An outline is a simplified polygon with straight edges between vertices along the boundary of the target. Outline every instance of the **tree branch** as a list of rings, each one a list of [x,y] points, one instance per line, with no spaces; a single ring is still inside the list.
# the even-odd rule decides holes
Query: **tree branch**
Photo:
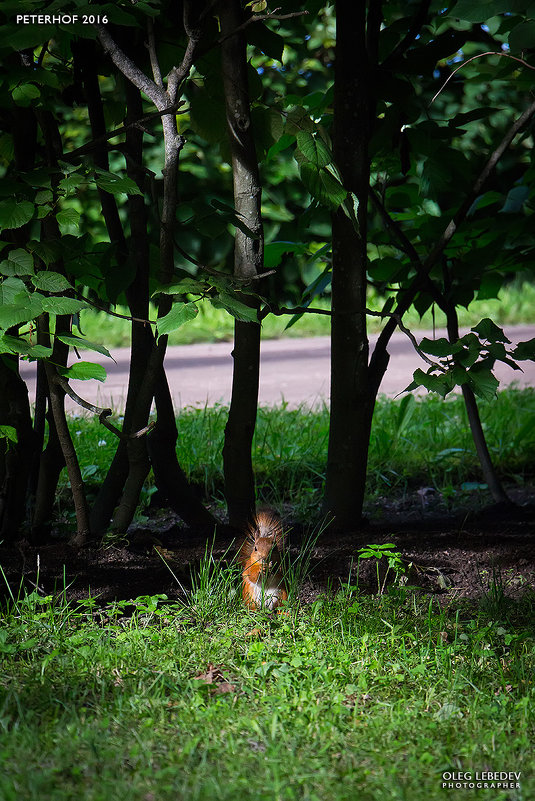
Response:
[[[416,295],[425,285],[425,280],[456,232],[491,173],[517,134],[532,117],[535,113],[535,100],[512,125],[503,138],[498,147],[494,150],[470,191],[433,249],[422,263],[422,270],[410,287],[403,294],[391,318],[386,324],[377,341],[370,363],[370,370],[379,370],[384,362],[383,355],[386,351],[390,338],[397,324],[395,320],[397,315],[400,319],[410,306]],[[380,380],[379,376],[373,377]]]
[[[498,146],[491,155],[467,196],[448,225],[434,248],[422,264],[427,273],[437,261],[439,257],[451,240],[459,226],[463,222],[485,183],[514,138],[532,117],[535,113],[535,101],[533,101],[520,117],[515,121]]]
[[[462,63],[451,73],[431,100],[429,106],[434,102],[457,72],[474,60],[487,56],[497,56],[509,58],[518,62],[529,69],[535,70],[535,66],[531,65],[523,59],[514,56],[509,53],[490,51],[475,55]]]
[[[153,102],[157,109],[161,111],[169,105],[169,97],[163,88],[158,86],[155,82],[147,77],[121,49],[112,38],[104,25],[96,25],[98,36],[103,48],[120,71],[126,77]]]
[[[110,132],[91,140],[78,148],[62,155],[62,159],[66,161],[73,161],[79,157],[85,155],[101,146],[102,143],[122,134],[133,128],[138,128],[142,127],[144,123],[156,118],[160,118],[166,114],[175,114],[184,101],[179,102],[168,106],[164,109],[149,113],[129,123],[119,127]],[[144,128],[143,130],[147,133],[152,134]]]
[[[152,18],[149,17],[147,22],[148,32],[148,49],[154,81],[159,88],[164,88],[162,76],[156,52],[156,47],[154,33],[154,24]]]
[[[68,396],[79,405],[85,409],[99,416],[99,422],[119,438],[124,440],[137,439],[145,435],[154,427],[155,423],[153,422],[139,431],[129,434],[124,433],[114,426],[114,425],[106,419],[113,414],[113,410],[109,408],[98,407],[80,397],[72,388],[66,378],[55,373],[53,377],[53,382],[59,385]]]
[[[216,44],[220,44],[232,37],[246,28],[251,24],[267,20],[283,20],[302,16],[306,16],[310,13],[307,11],[301,11],[284,14],[279,14],[275,13],[280,9],[274,9],[274,11],[264,15],[252,15],[240,25],[236,27],[233,31],[220,37],[216,42]]]

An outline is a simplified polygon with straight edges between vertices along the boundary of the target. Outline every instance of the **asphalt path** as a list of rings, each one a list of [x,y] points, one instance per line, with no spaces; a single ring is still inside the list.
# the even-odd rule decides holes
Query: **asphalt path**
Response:
[[[268,340],[262,342],[259,402],[266,406],[285,403],[291,408],[304,404],[310,407],[329,402],[330,346],[328,337],[317,338]],[[232,343],[218,343],[168,347],[165,363],[166,371],[176,407],[229,404],[232,379]],[[80,396],[96,405],[110,407],[119,412],[124,408],[129,366],[129,348],[112,350],[115,362],[90,351],[81,352],[82,359],[101,363],[107,369],[107,380],[103,383],[93,380],[72,382],[72,386]],[[389,344],[390,362],[379,392],[392,396],[398,395],[410,384],[414,370],[418,368],[427,369],[427,365],[418,354],[407,336],[397,331]],[[535,386],[535,362],[522,362],[523,372],[517,371],[499,362],[494,372],[503,386],[516,382],[520,387]],[[513,343],[535,338],[535,326],[510,326],[505,332]],[[35,391],[35,365],[21,362],[21,374],[28,384],[32,403]],[[433,337],[431,332],[420,331],[416,333],[418,342],[424,336]],[[68,399],[68,409],[81,409]],[[370,350],[378,337],[370,336]],[[434,337],[444,336],[444,331],[436,331]]]

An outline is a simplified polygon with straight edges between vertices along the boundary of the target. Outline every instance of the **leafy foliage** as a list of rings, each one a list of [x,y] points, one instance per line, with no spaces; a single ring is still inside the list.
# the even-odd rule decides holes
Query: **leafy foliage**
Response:
[[[55,368],[58,348],[91,349],[109,357],[109,349],[85,337],[78,324],[81,310],[128,304],[144,270],[144,309],[152,296],[160,306],[157,321],[145,321],[158,340],[196,318],[201,299],[243,322],[256,322],[278,306],[299,307],[289,325],[317,298],[329,302],[331,277],[331,214],[342,208],[358,236],[366,236],[369,286],[380,300],[379,311],[385,326],[411,309],[423,316],[438,307],[450,317],[477,299],[495,298],[516,275],[533,278],[534,250],[529,230],[535,202],[532,133],[529,125],[521,129],[480,188],[478,181],[486,162],[513,123],[531,103],[533,7],[522,0],[508,5],[462,0],[448,6],[389,0],[382,5],[377,41],[370,41],[369,121],[369,195],[366,229],[360,234],[356,218],[365,212],[365,200],[345,186],[332,154],[334,79],[335,7],[314,0],[300,16],[289,0],[281,0],[279,20],[266,3],[245,3],[244,13],[264,17],[245,25],[252,126],[262,179],[266,277],[258,287],[232,281],[232,242],[236,229],[258,245],[258,236],[233,204],[217,20],[208,14],[190,73],[181,83],[174,116],[180,133],[179,198],[171,275],[161,269],[162,216],[165,203],[161,114],[144,92],[133,125],[124,77],[106,54],[93,24],[15,25],[13,4],[6,5],[0,42],[2,131],[0,137],[0,355],[7,370],[14,357],[46,361]],[[482,399],[494,397],[498,385],[492,370],[498,360],[517,368],[520,361],[534,358],[533,341],[512,347],[496,322],[485,318],[466,335],[422,341],[420,348],[432,363],[427,371],[418,370],[409,389],[421,386],[445,396],[456,386],[468,386]],[[142,73],[153,74],[145,42],[149,29],[162,75],[168,76],[187,48],[188,35],[172,3],[92,3],[90,12],[112,31]],[[80,362],[63,370],[65,377],[104,380],[104,371]],[[22,0],[15,13],[51,13],[45,0]],[[134,129],[143,133],[143,154],[139,165],[129,150]],[[78,2],[58,6],[67,13],[86,13],[86,7]],[[138,215],[144,215],[145,246],[139,249]],[[96,107],[103,131],[96,132]],[[442,239],[454,222],[453,235]]]

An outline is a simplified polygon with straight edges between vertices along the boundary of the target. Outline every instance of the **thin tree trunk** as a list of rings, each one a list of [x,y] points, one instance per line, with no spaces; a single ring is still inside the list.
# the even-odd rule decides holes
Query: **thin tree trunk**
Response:
[[[126,293],[131,315],[143,319],[148,319],[149,302],[147,220],[144,205],[144,196],[128,196],[129,221],[131,233],[128,248],[114,197],[108,192],[100,192],[104,217],[111,242],[116,242],[124,259],[130,258],[134,261],[135,276]],[[125,486],[129,471],[129,460],[126,440],[120,440],[110,466],[92,507],[90,520],[92,535],[100,537],[104,533],[110,522]],[[152,331],[141,323],[133,321],[129,378],[123,426],[123,431],[127,433],[133,430],[132,423],[133,410],[136,403],[137,388],[142,380],[153,342]],[[97,75],[93,74],[91,62],[87,63],[88,53],[83,50],[77,55],[84,63],[84,78],[93,138],[98,139],[106,130]],[[137,128],[127,128],[125,145],[127,173],[143,190],[144,176],[141,166],[143,131]],[[141,116],[142,106],[139,91],[127,81],[125,85],[127,100],[127,124]],[[107,149],[95,151],[95,162],[104,169],[109,169]],[[140,428],[146,425],[145,419]]]
[[[84,485],[77,456],[68,427],[65,414],[64,401],[65,394],[63,390],[55,380],[57,375],[55,367],[48,363],[46,363],[46,372],[49,388],[50,405],[61,448],[64,456],[76,514],[77,530],[76,535],[70,539],[73,545],[81,546],[85,544],[90,533],[89,518],[89,510],[85,494]]]
[[[38,444],[38,461],[36,475],[37,480],[31,526],[31,539],[34,544],[38,544],[46,540],[47,529],[53,510],[60,473],[65,465],[65,461],[50,406],[49,390],[44,362],[39,362],[38,367],[35,420],[34,427]],[[38,321],[38,342],[46,346],[50,346],[49,324],[49,315],[42,315]],[[53,360],[56,365],[67,366],[68,347],[56,339],[54,345]],[[59,318],[56,323],[57,330],[68,331],[69,318]],[[49,433],[46,447],[42,451],[45,425],[45,413],[48,420]]]
[[[25,521],[32,464],[35,458],[36,440],[32,427],[32,421],[27,388],[19,373],[18,357],[2,353],[0,357],[0,423],[15,428],[17,436],[17,443],[0,438],[0,540],[12,541],[19,535],[21,526]],[[5,112],[5,119],[12,137],[16,169],[20,171],[30,171],[34,168],[37,143],[37,124],[33,108],[14,106]],[[24,248],[30,237],[30,224],[13,230],[4,229],[0,236],[2,241]],[[7,56],[6,64],[11,63],[15,72],[21,72],[21,62],[30,74],[32,59],[21,59],[21,53],[13,53]]]
[[[4,353],[0,360],[0,422],[15,428],[18,442],[14,443],[0,438],[0,540],[12,542],[19,534],[21,525],[25,521],[27,490],[34,448],[35,437],[32,426],[27,387],[18,372],[18,358]]]
[[[349,0],[338,0],[336,7],[337,36],[335,70],[333,143],[334,160],[340,171],[345,188],[356,195],[359,201],[358,230],[340,208],[333,215],[332,327],[331,332],[331,408],[324,511],[334,516],[335,526],[354,528],[360,521],[364,494],[369,440],[374,399],[370,395],[368,368],[368,343],[366,323],[367,211],[369,176],[368,140],[369,136],[369,101],[368,94],[370,79],[366,46],[366,3]]]
[[[156,486],[161,491],[170,507],[190,526],[214,526],[217,521],[204,506],[192,488],[178,462],[176,454],[176,445],[178,434],[172,400],[165,372],[162,370],[156,386],[155,398],[157,418],[156,426],[149,434],[147,440],[149,455],[153,469]]]
[[[165,90],[156,55],[149,41],[150,54],[154,81],[148,78],[111,37],[105,26],[98,26],[99,36],[102,46],[125,77],[152,100],[159,111],[164,111],[174,104],[182,81],[186,79],[192,66],[194,54],[201,36],[201,29],[198,23],[200,8],[198,3],[186,0],[183,11],[184,26],[189,39],[182,64],[169,73]],[[159,280],[162,285],[168,284],[172,281],[174,269],[174,234],[176,226],[177,191],[177,179],[180,153],[185,141],[178,133],[175,113],[162,113],[162,125],[164,137],[163,196],[160,226],[160,261]],[[144,427],[149,414],[159,374],[162,369],[167,343],[167,336],[163,336],[153,342],[142,380],[138,386],[132,416],[132,431]],[[112,522],[112,528],[117,530],[125,528],[134,515],[137,504],[134,500],[136,487],[142,487],[141,474],[147,467],[147,460],[141,453],[139,442],[134,441],[128,444],[130,470],[123,495]],[[160,296],[158,307],[158,318],[165,316],[172,308],[172,297],[164,294]]]
[[[246,40],[242,31],[232,34],[244,21],[241,3],[236,0],[227,0],[219,5],[221,32],[224,39],[221,46],[223,81],[229,141],[232,160],[235,209],[244,219],[254,238],[237,229],[235,236],[234,261],[234,276],[241,278],[251,278],[262,272],[263,264],[263,230],[261,216],[261,186],[251,120],[247,76]],[[257,415],[260,355],[260,324],[236,321],[234,329],[233,370],[232,393],[223,451],[225,487],[230,523],[240,527],[253,517],[255,509],[255,489],[251,450]]]
[[[501,504],[512,505],[511,501],[507,495],[500,481],[490,455],[482,425],[477,403],[472,387],[463,384],[461,388],[472,436],[483,474],[495,502]],[[447,327],[449,342],[456,342],[459,338],[459,330],[457,310],[451,303],[446,303]],[[446,267],[444,271],[445,283],[445,295],[447,296],[449,289],[449,275]]]

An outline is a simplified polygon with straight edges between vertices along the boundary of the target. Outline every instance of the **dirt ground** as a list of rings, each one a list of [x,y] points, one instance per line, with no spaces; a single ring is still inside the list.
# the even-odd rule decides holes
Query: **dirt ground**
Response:
[[[487,498],[456,503],[452,511],[441,496],[426,487],[398,500],[379,499],[367,509],[369,522],[358,531],[324,531],[310,550],[311,572],[302,589],[302,602],[310,602],[323,592],[339,586],[339,582],[356,581],[358,547],[372,543],[394,543],[406,566],[409,584],[446,602],[455,599],[476,600],[496,591],[515,599],[535,589],[535,486],[507,489],[516,506],[504,508],[489,505]],[[103,604],[116,599],[129,600],[143,595],[166,594],[170,600],[183,596],[183,589],[191,586],[190,577],[205,552],[208,534],[186,529],[174,514],[164,509],[154,509],[148,521],[133,525],[124,540],[112,546],[74,549],[62,539],[38,548],[21,541],[10,547],[0,546],[0,565],[15,596],[23,586],[29,592],[36,588],[43,595],[63,593],[71,600],[87,598],[89,594]],[[362,560],[359,567],[359,590],[366,592],[377,592],[376,564],[374,560]],[[214,558],[230,558],[233,553],[233,537],[228,528],[222,526],[213,545]],[[299,555],[307,533],[302,527],[292,526],[289,514],[287,540],[291,558]],[[2,586],[0,593],[6,597],[8,587]]]

